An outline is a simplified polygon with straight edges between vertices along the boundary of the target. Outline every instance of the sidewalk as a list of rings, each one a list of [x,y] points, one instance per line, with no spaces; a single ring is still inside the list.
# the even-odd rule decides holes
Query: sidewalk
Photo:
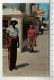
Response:
[[[48,74],[48,64],[49,66],[48,60],[49,56],[48,58],[48,33],[46,30],[43,35],[39,35],[37,38],[37,47],[34,48],[35,51],[33,53],[29,53],[27,48],[25,45],[24,51],[22,53],[18,53],[17,59],[18,57],[17,62],[17,67],[18,69],[17,70],[9,71],[8,68],[8,54],[7,50],[4,50],[3,53],[3,76],[8,76],[6,77],[11,76],[17,77],[20,76],[27,76],[25,77],[29,76],[33,76],[37,77],[35,76],[44,77],[46,76],[47,78]]]

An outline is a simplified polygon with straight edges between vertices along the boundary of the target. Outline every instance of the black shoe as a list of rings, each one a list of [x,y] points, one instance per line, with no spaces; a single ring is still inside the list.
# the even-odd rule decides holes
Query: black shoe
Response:
[[[13,71],[13,69],[11,68],[8,69],[11,71]]]
[[[15,67],[12,68],[16,70],[17,70],[17,69],[16,65]]]

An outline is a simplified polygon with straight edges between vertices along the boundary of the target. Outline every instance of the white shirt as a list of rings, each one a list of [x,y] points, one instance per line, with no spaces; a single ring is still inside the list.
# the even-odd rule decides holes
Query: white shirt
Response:
[[[11,26],[7,28],[9,35],[10,36],[17,36],[19,32],[18,30],[19,29],[15,27],[15,29]]]

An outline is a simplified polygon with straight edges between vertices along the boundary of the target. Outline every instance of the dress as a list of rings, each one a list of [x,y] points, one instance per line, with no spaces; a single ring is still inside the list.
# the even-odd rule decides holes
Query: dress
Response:
[[[35,29],[30,29],[27,31],[29,35],[27,40],[28,44],[28,46],[35,46],[35,36],[36,32]]]

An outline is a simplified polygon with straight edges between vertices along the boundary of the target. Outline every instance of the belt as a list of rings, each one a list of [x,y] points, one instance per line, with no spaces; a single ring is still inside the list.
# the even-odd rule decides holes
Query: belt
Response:
[[[17,36],[10,36],[11,39],[17,39]]]

